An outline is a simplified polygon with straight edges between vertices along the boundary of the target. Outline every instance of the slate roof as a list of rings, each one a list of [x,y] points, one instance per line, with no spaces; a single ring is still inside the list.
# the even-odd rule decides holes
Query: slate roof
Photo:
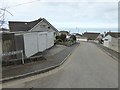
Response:
[[[34,21],[28,22],[14,21],[9,21],[9,27],[11,32],[18,31],[29,31],[30,30],[41,21],[43,20],[44,21],[53,28],[53,30],[57,31],[57,29],[53,26],[44,18],[39,18],[39,19]]]
[[[68,35],[70,33],[67,31],[59,31],[59,33]]]
[[[119,38],[120,36],[120,32],[108,32],[104,35],[106,36],[109,35],[115,38]]]
[[[82,36],[83,37],[87,37],[89,41],[90,40],[95,40],[98,36],[100,33],[89,32],[85,32]]]

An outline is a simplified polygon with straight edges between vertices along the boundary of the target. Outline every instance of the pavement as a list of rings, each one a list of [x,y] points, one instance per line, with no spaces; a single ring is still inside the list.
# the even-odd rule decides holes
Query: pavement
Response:
[[[113,58],[115,58],[113,59],[117,61],[120,62],[120,52],[118,52],[109,48],[104,46],[100,44],[94,43],[95,44],[107,54]]]
[[[22,65],[12,66],[7,67],[2,69],[2,77],[3,81],[6,81],[19,78],[22,78],[30,75],[37,74],[48,71],[48,70],[53,69],[59,65],[72,51],[79,45],[78,43],[69,47],[64,46],[60,45],[57,45],[53,47],[50,49],[46,50],[43,54],[43,56],[48,60],[44,60],[30,63]]]
[[[108,55],[102,50],[95,45],[95,44],[87,42],[81,42],[79,46],[77,48],[66,61],[66,62],[65,66],[64,63],[61,68],[56,72],[52,74],[42,77],[38,76],[30,77],[23,80],[19,80],[12,82],[8,82],[10,83],[3,84],[3,87],[10,88],[110,88],[118,88],[118,62]],[[63,55],[66,53],[60,53]]]

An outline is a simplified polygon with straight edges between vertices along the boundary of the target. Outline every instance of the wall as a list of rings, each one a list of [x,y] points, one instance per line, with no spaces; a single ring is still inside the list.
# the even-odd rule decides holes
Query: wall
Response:
[[[118,38],[112,38],[110,43],[109,48],[110,48],[118,52]]]
[[[104,41],[103,46],[107,47],[118,52],[118,38],[111,37],[109,34],[108,36],[107,36],[103,39]],[[104,40],[107,39],[108,39],[108,41]]]
[[[104,38],[103,39],[104,41],[103,46],[108,47],[110,47],[111,38],[113,38],[109,35]]]
[[[83,39],[77,38],[77,41],[87,41],[87,39]]]

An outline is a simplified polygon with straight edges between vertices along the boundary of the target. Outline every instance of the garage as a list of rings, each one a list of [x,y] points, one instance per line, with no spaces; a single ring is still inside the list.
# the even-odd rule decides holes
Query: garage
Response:
[[[37,33],[35,32],[33,33],[24,33],[23,37],[24,35],[24,48],[25,56],[28,57],[29,57],[33,55],[38,52],[38,46],[37,37]]]
[[[54,44],[54,32],[48,32],[47,35],[47,48],[49,48],[53,46]]]
[[[53,46],[54,44],[54,32],[28,32],[30,33],[25,33],[23,34],[24,42],[24,49],[25,57],[29,57],[39,52],[42,52],[47,49]]]
[[[41,32],[39,33],[38,34],[38,46],[39,52],[41,52],[47,49],[47,43],[46,45],[47,41],[47,33],[45,32]]]

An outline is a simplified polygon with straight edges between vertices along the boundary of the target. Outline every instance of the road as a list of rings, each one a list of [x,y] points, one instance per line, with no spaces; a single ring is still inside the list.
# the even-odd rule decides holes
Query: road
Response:
[[[48,75],[45,76],[41,78],[33,79],[26,81],[24,81],[24,82],[20,80],[8,83],[8,84],[3,85],[3,86],[11,88],[11,87],[22,88],[20,87],[27,88],[118,88],[118,62],[116,61],[105,53],[94,44],[86,42],[81,42],[81,43],[78,47],[73,53],[67,60],[63,66],[56,72],[52,74]],[[34,78],[36,77],[32,77],[30,78]],[[39,77],[38,75],[37,77]]]

